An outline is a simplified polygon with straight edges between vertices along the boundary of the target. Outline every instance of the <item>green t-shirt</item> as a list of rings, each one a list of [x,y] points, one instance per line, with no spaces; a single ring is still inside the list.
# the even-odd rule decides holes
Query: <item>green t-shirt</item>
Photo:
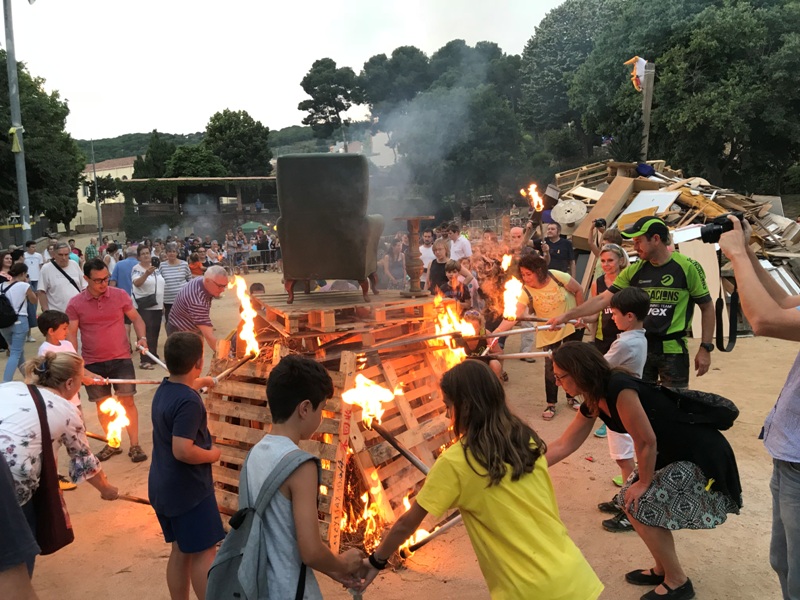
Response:
[[[488,486],[488,478],[475,471],[486,473],[471,456],[468,463],[461,443],[456,443],[445,451],[436,461],[415,500],[424,510],[438,517],[451,507],[459,509],[490,593],[492,600],[594,600],[603,591],[603,585],[570,537],[559,516],[557,503],[544,456],[539,458],[532,473],[523,475],[518,481],[512,481],[510,467],[499,485]]]
[[[669,261],[659,266],[654,266],[648,261],[637,261],[620,272],[609,290],[614,293],[631,286],[641,288],[648,292],[651,301],[649,312],[643,324],[650,342],[655,338],[674,338],[663,340],[663,352],[667,354],[676,354],[685,353],[685,340],[683,346],[677,338],[683,338],[691,323],[694,304],[702,304],[711,301],[702,266],[691,258],[674,251]]]

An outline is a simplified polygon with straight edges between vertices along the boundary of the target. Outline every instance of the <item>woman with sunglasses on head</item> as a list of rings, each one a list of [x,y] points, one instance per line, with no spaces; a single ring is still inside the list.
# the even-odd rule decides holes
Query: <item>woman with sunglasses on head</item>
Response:
[[[552,466],[575,452],[590,434],[598,417],[613,431],[631,434],[639,464],[615,499],[652,555],[654,563],[648,568],[632,570],[625,575],[626,581],[634,585],[655,586],[641,600],[687,600],[695,597],[692,583],[684,571],[676,552],[672,531],[680,529],[711,529],[724,522],[728,513],[738,514],[742,505],[740,480],[733,450],[721,432],[711,425],[685,422],[674,402],[656,387],[632,376],[622,368],[612,368],[593,345],[569,342],[554,351],[553,358],[555,379],[568,394],[584,397],[580,410],[562,435],[548,446],[546,454],[548,465]]]

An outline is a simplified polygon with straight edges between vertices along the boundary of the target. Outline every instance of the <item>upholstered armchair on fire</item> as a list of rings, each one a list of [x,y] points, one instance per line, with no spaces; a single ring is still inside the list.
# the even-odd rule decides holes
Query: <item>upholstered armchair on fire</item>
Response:
[[[367,160],[364,156],[353,154],[304,154],[280,156],[277,161],[277,179],[278,201],[281,214],[277,224],[282,252],[285,287],[289,295],[288,303],[294,301],[294,287],[297,280],[341,279],[358,281],[367,302],[370,282],[375,293],[378,245],[384,226],[383,215],[367,215],[369,180]]]

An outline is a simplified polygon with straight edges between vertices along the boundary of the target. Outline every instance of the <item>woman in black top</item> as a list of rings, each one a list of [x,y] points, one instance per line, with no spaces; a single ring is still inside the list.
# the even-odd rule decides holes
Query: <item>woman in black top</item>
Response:
[[[555,351],[553,357],[556,381],[571,395],[582,395],[584,401],[574,420],[558,440],[548,444],[547,463],[553,465],[577,450],[592,430],[597,416],[614,432],[631,434],[639,464],[615,499],[649,549],[656,563],[652,568],[627,572],[625,581],[638,585],[654,585],[656,589],[642,596],[642,600],[694,598],[694,590],[677,557],[672,532],[678,529],[711,529],[724,522],[728,513],[738,514],[741,505],[741,486],[733,450],[719,430],[709,425],[680,422],[676,419],[678,408],[658,387],[635,378],[622,369],[612,369],[594,346],[570,341]]]

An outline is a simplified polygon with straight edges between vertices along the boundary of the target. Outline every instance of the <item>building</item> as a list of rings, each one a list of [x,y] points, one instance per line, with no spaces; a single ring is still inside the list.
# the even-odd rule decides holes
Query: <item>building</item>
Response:
[[[95,204],[88,202],[89,189],[93,184],[95,170],[98,178],[102,178],[109,175],[117,179],[124,180],[132,179],[136,156],[112,159],[96,163],[93,168],[93,164],[87,164],[83,172],[87,184],[78,188],[78,210],[73,225],[78,231],[90,231],[97,228],[97,210]],[[109,199],[102,203],[102,209],[110,214],[103,216],[104,228],[108,228],[109,220],[116,221],[122,217],[124,198],[120,193],[115,199]],[[113,213],[115,218],[111,218]]]

